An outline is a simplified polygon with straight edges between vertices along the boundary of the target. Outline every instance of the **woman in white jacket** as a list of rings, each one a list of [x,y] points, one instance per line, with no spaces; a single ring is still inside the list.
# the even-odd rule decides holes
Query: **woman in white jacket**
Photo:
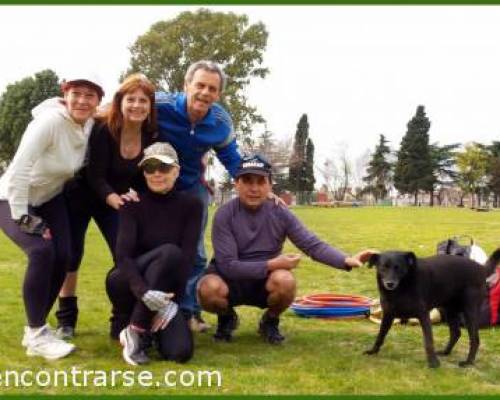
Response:
[[[48,99],[32,110],[34,118],[25,131],[13,160],[0,180],[0,229],[24,251],[29,259],[23,285],[23,296],[28,325],[25,330],[22,342],[30,356],[42,356],[48,359],[57,359],[65,356],[74,350],[74,345],[56,338],[53,332],[45,322],[62,284],[70,258],[70,237],[68,215],[62,191],[64,185],[82,165],[86,150],[88,137],[94,123],[93,116],[104,93],[98,79],[93,76],[79,75],[62,83],[63,98]]]

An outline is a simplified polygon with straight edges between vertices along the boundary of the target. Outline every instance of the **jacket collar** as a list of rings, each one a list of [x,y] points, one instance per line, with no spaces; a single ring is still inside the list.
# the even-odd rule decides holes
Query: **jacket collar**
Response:
[[[189,117],[187,111],[187,95],[183,92],[177,96],[176,103],[175,107],[177,112],[180,114],[189,122]],[[204,118],[195,125],[203,125],[216,126],[216,120],[213,106],[211,106]]]

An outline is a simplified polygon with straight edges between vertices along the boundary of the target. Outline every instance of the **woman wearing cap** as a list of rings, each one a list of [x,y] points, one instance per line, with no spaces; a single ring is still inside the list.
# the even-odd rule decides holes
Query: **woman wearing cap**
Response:
[[[62,194],[63,186],[80,167],[83,161],[95,111],[104,93],[98,80],[93,76],[80,75],[61,84],[64,99],[56,98],[45,100],[32,111],[34,118],[25,131],[13,160],[0,180],[0,227],[8,237],[24,251],[29,259],[23,285],[23,298],[28,321],[22,342],[30,356],[42,356],[48,359],[62,358],[74,350],[74,345],[57,339],[46,323],[46,319],[61,287],[70,259],[70,233],[66,202]]]
[[[86,165],[75,178],[66,185],[65,193],[68,203],[72,236],[72,261],[59,297],[59,308],[56,314],[58,321],[58,336],[65,339],[73,337],[78,315],[77,299],[75,295],[77,280],[77,272],[82,259],[85,235],[91,218],[93,218],[106,241],[113,256],[118,226],[118,210],[130,196],[124,195],[132,188],[139,190],[144,187],[144,179],[137,164],[142,158],[144,149],[154,141],[156,133],[156,113],[154,105],[154,85],[142,74],[133,74],[125,79],[114,96],[111,105],[99,118],[90,135],[87,161]]]
[[[192,333],[182,313],[178,311],[178,305],[185,293],[186,282],[191,272],[201,228],[202,202],[188,194],[174,190],[174,185],[179,174],[179,165],[176,152],[169,143],[155,143],[144,150],[144,157],[140,164],[147,184],[147,189],[141,196],[141,201],[128,203],[120,209],[120,222],[116,250],[116,267],[109,272],[107,279],[107,291],[115,312],[115,319],[112,323],[112,334],[122,328],[119,336],[123,349],[123,356],[127,363],[134,365],[147,363],[148,359],[144,351],[150,332],[155,335],[158,350],[162,358],[179,362],[187,362],[193,355],[193,342]]]

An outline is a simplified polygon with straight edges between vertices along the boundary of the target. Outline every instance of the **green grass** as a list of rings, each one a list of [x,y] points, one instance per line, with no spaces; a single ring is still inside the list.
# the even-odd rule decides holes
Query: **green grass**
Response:
[[[500,394],[500,339],[496,329],[481,330],[481,346],[475,368],[462,369],[457,366],[458,361],[464,358],[467,350],[467,336],[465,332],[451,357],[441,358],[442,366],[437,370],[427,369],[420,327],[395,326],[388,335],[386,343],[378,356],[370,357],[361,354],[374,340],[379,327],[367,320],[347,321],[329,321],[297,318],[290,310],[283,315],[281,325],[287,340],[283,346],[273,347],[262,342],[255,333],[261,311],[242,306],[238,311],[242,320],[233,344],[214,343],[209,334],[197,334],[195,357],[186,365],[155,360],[145,368],[158,377],[167,370],[219,370],[223,378],[222,387],[174,388],[109,387],[105,389],[96,387],[78,388],[1,388],[1,393],[122,394]],[[20,294],[25,265],[25,256],[2,235],[0,241],[0,317],[0,373],[7,369],[12,370],[69,369],[73,366],[89,370],[131,369],[122,361],[119,346],[108,338],[109,304],[104,291],[104,277],[111,264],[105,245],[93,225],[87,237],[87,245],[79,286],[81,316],[76,340],[77,352],[66,359],[50,362],[26,356],[20,342],[24,318],[23,306]],[[330,209],[295,208],[294,213],[322,239],[347,252],[353,252],[369,247],[384,249],[411,249],[421,256],[433,254],[438,241],[457,234],[472,235],[488,253],[499,245],[500,212],[479,213],[464,209],[387,208]],[[325,292],[358,294],[377,297],[374,269],[364,268],[348,273],[326,267],[304,258],[296,272],[299,284],[298,294]],[[447,338],[447,327],[434,326],[436,346],[441,347]],[[209,322],[215,325],[215,317],[207,315]],[[291,245],[287,243],[285,251],[295,251]]]

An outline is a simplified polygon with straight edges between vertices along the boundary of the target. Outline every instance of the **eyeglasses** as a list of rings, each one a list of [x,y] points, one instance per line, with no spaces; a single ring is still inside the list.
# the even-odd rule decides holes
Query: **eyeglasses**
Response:
[[[160,162],[147,162],[143,164],[143,171],[147,174],[154,174],[157,170],[161,173],[168,173],[175,167],[172,165],[167,164]]]

